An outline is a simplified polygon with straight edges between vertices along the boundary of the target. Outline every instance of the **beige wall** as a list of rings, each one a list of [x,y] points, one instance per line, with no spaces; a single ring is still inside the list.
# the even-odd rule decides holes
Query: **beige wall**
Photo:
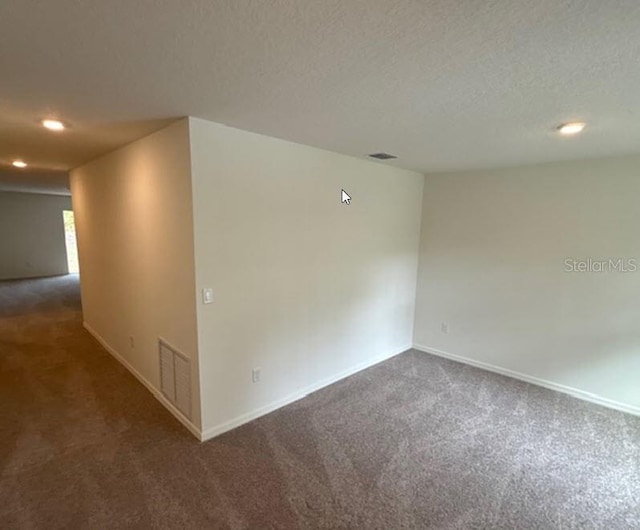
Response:
[[[37,194],[32,193],[0,192],[0,279],[10,279],[68,274],[63,218],[63,210],[71,210],[71,199],[67,196]]]
[[[161,336],[189,356],[192,362],[194,431],[206,438],[245,422],[413,345],[633,411],[640,411],[640,333],[637,325],[640,284],[640,253],[637,241],[640,156],[429,176],[370,162],[190,118],[179,122],[72,172],[71,180],[79,242],[84,316],[88,327],[152,389],[159,389],[157,339]],[[639,272],[566,273],[568,259],[636,259]],[[201,290],[213,288],[213,304],[201,304]],[[352,195],[352,205],[340,204],[340,189]],[[254,367],[261,371],[261,382],[251,382]]]
[[[156,391],[159,387],[158,338],[161,337],[191,358],[192,384],[193,427],[200,428],[197,362],[197,334],[194,291],[194,259],[188,123],[185,119],[71,172],[71,183],[78,238],[84,320],[88,327],[148,385]]]
[[[411,347],[412,338],[423,175],[255,134],[196,119],[190,119],[196,252],[197,288],[213,287],[215,301],[210,305],[198,305],[203,425],[205,436],[211,436],[283,404],[333,380]],[[343,187],[352,197],[351,205],[340,204],[340,192]],[[261,383],[251,383],[253,367],[261,368]]]
[[[610,399],[617,406],[640,413],[640,175],[640,157],[635,156],[495,170],[426,176],[414,342],[420,347],[459,356],[551,384],[561,389],[572,388],[603,403]],[[565,272],[567,258],[600,260],[611,258],[637,259],[638,272]],[[449,325],[449,334],[441,332],[443,321]]]

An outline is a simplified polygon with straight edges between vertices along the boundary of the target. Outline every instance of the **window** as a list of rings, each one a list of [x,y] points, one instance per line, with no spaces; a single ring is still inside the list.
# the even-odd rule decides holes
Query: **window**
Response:
[[[67,257],[68,271],[71,274],[79,274],[79,267],[76,237],[74,217],[74,212],[69,210],[63,210],[63,216],[65,235],[65,240]]]

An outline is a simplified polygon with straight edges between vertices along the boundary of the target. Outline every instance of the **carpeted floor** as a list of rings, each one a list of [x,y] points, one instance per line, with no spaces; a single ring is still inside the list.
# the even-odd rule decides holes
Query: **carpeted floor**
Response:
[[[408,352],[318,392],[305,399],[204,444],[200,444],[125,370],[82,329],[77,280],[72,277],[0,283],[0,528],[258,528],[422,528],[465,529],[640,528],[640,418],[601,408],[540,388],[417,352]]]

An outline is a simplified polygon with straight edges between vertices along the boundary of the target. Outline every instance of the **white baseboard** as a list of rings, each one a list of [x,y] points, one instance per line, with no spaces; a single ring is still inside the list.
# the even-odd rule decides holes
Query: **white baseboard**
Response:
[[[640,416],[640,407],[635,406],[611,400],[595,394],[571,387],[518,372],[466,357],[450,353],[434,348],[417,344],[414,344],[413,348],[419,351],[445,358],[469,365],[492,372],[563,393],[579,399],[630,414]]]
[[[366,361],[339,373],[331,376],[297,391],[281,399],[275,401],[259,408],[216,426],[206,429],[202,433],[202,441],[208,440],[276,410],[301,399],[312,393],[341,380],[354,374],[391,358],[412,348],[410,344],[397,351]]]
[[[83,322],[84,327],[100,344],[105,350],[109,353],[133,375],[146,387],[159,402],[195,436],[202,441],[202,432],[186,418],[182,414],[172,403],[168,401],[160,391],[137,370],[121,355],[102,338],[87,322]]]

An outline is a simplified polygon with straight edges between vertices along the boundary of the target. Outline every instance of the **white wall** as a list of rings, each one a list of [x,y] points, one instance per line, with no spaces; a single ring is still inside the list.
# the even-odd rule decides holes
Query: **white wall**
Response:
[[[194,292],[195,288],[192,204],[188,121],[185,119],[75,170],[70,174],[78,240],[83,310],[86,326],[149,386],[156,391],[159,387],[158,338],[162,337],[190,358],[193,384],[192,399],[193,414],[192,427],[200,428],[197,358],[197,331]]]
[[[63,210],[71,210],[71,199],[67,196],[50,195],[30,193],[0,192],[0,279],[10,279],[68,274],[63,217]]]
[[[199,346],[201,362],[202,414],[204,435],[208,437],[282,404],[340,376],[411,347],[412,339],[423,175],[235,129],[196,119],[190,119],[196,252],[197,288],[213,287],[215,300],[211,305],[198,305]],[[262,369],[262,382],[253,385],[250,372],[254,366]],[[340,189],[344,188],[353,198],[351,205],[340,204]]]
[[[426,176],[414,342],[420,347],[456,355],[583,392],[617,402],[617,406],[640,412],[640,157],[635,156],[495,170]],[[638,259],[639,272],[565,273],[565,258],[609,258]],[[441,322],[448,322],[449,334],[441,332]]]

